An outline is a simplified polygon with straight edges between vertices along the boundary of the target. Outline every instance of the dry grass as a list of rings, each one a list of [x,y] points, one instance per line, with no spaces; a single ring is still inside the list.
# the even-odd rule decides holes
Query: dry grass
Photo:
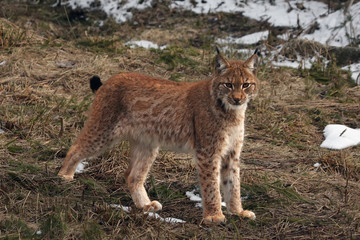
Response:
[[[359,128],[359,88],[346,87],[344,95],[323,97],[320,93],[330,87],[304,77],[299,71],[284,69],[264,69],[260,70],[261,90],[258,98],[249,108],[247,122],[247,138],[242,157],[242,194],[248,198],[244,201],[244,206],[256,212],[257,220],[251,221],[233,216],[227,216],[227,223],[217,226],[205,226],[201,224],[202,210],[194,207],[195,203],[187,199],[184,193],[198,186],[195,166],[189,156],[164,151],[160,154],[152,169],[146,185],[152,198],[160,200],[164,205],[161,217],[174,217],[186,220],[186,224],[171,224],[147,217],[134,207],[124,182],[123,174],[127,165],[129,145],[125,142],[92,162],[85,173],[76,175],[74,182],[67,183],[58,178],[56,174],[68,149],[82,127],[93,97],[88,85],[88,78],[95,74],[100,75],[103,80],[119,72],[128,71],[142,72],[156,77],[173,78],[179,81],[195,81],[207,77],[213,53],[205,47],[201,49],[189,47],[189,37],[196,39],[202,38],[203,33],[192,24],[182,27],[181,32],[188,33],[182,40],[180,34],[169,37],[175,32],[171,27],[146,29],[129,25],[117,26],[119,34],[98,36],[91,31],[75,39],[61,38],[55,39],[49,34],[39,35],[49,30],[39,29],[42,20],[32,16],[35,23],[27,28],[22,27],[23,17],[16,20],[0,19],[0,29],[6,29],[9,41],[0,47],[0,62],[7,61],[0,68],[0,128],[6,132],[0,135],[0,238],[9,239],[348,239],[358,239],[360,235],[360,219],[359,146],[340,151],[320,149],[323,127],[330,123],[340,123]],[[123,29],[128,31],[128,39],[143,36],[160,44],[162,38],[174,43],[183,42],[167,51],[152,51],[141,49],[128,49],[121,38]],[[109,207],[113,202],[133,207],[129,213]],[[58,31],[64,27],[61,22],[50,31]],[[60,68],[58,63],[72,63],[66,68]],[[312,166],[315,162],[323,164],[319,169]],[[189,23],[198,21],[195,17],[185,20]],[[81,29],[80,25],[73,24],[73,28]],[[175,61],[171,68],[168,61]]]

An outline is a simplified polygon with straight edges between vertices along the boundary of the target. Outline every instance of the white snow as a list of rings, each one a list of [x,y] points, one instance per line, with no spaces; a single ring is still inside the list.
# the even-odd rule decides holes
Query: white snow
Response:
[[[283,26],[292,28],[296,28],[299,24],[303,29],[307,29],[317,21],[319,28],[309,35],[305,33],[299,36],[300,38],[313,40],[333,46],[344,46],[349,45],[348,35],[355,39],[359,39],[360,23],[360,2],[352,5],[349,12],[345,15],[342,8],[329,14],[327,4],[318,1],[280,0],[275,0],[273,6],[270,1],[260,0],[245,1],[233,0],[211,0],[206,1],[200,0],[184,0],[182,1],[171,1],[171,8],[187,9],[199,14],[213,12],[228,12],[233,13],[240,12],[245,16],[260,21],[266,21],[275,26]],[[131,11],[135,9],[142,10],[151,6],[153,0],[126,0],[68,0],[63,3],[74,9],[81,8],[102,9],[108,16],[112,16],[117,22],[124,22],[131,19],[132,15]],[[244,42],[248,41],[253,42],[253,39],[243,39]],[[297,4],[302,4],[304,8],[300,9]],[[280,36],[286,39],[288,34]],[[248,36],[250,38],[259,36]]]
[[[324,131],[324,135],[325,139],[320,146],[320,147],[338,150],[344,149],[353,146],[360,144],[360,129],[353,129],[348,127],[344,125],[336,124],[330,124],[325,127]]]
[[[173,8],[182,7],[180,8],[188,9],[199,14],[211,12],[228,12],[232,13],[237,12],[241,12],[244,16],[261,21],[267,20],[271,24],[274,26],[283,26],[298,27],[298,19],[301,26],[306,26],[310,23],[317,17],[327,12],[327,5],[323,3],[315,1],[301,1],[306,9],[302,10],[298,9],[295,4],[299,2],[298,0],[290,0],[289,2],[293,10],[288,11],[290,7],[286,0],[276,0],[274,5],[270,5],[270,1],[258,0],[247,1],[247,5],[244,1],[226,0],[213,0],[209,1],[195,0],[186,0],[182,1],[174,1],[171,6]],[[190,2],[195,2],[197,6],[195,6]]]
[[[166,218],[162,218],[159,214],[152,212],[147,212],[149,213],[144,213],[151,217],[155,217],[153,218],[158,219],[161,221],[168,223],[186,223],[186,221],[180,219],[168,217]]]
[[[41,232],[43,231],[40,230],[36,231],[36,233],[37,235],[41,235],[43,233]]]
[[[88,166],[88,162],[82,161],[84,162],[80,162],[77,167],[75,171],[75,173],[82,173],[86,170],[84,170],[86,166],[87,164]]]
[[[350,70],[352,79],[354,80],[357,85],[360,85],[360,63],[355,63],[357,64],[353,64],[346,66],[345,66],[341,69],[346,70]]]
[[[196,189],[194,189],[194,190],[186,192],[186,196],[192,201],[198,202],[195,205],[195,207],[202,207],[202,202],[201,204],[202,199],[201,199],[200,195],[195,193]],[[221,206],[226,207],[226,203],[225,202],[221,202]],[[246,200],[247,198],[247,196],[243,197],[241,197],[241,200]]]
[[[0,134],[4,134],[6,132],[2,129],[0,129]]]
[[[5,59],[4,61],[0,62],[0,66],[7,64],[6,63]]]
[[[125,206],[118,204],[110,204],[109,206],[113,208],[120,209],[121,209],[126,212],[129,213],[131,211],[131,207]]]
[[[255,44],[262,40],[266,40],[268,37],[269,32],[267,31],[261,31],[263,32],[258,32],[243,36],[239,38],[229,36],[224,39],[217,39],[216,42],[220,44],[246,44],[248,45]]]
[[[298,58],[296,59],[288,59],[280,55],[281,56],[278,56],[276,61],[272,59],[271,63],[273,66],[282,67],[299,68],[306,69],[310,69],[312,65],[312,64],[316,59],[315,57],[311,58],[301,59],[302,58],[298,56]],[[275,53],[271,54],[273,55],[277,54]]]
[[[156,219],[160,219],[158,220],[168,223],[186,223],[186,221],[180,219],[168,217],[166,218],[162,218],[159,214],[152,212],[144,212],[144,214],[145,214]],[[109,206],[113,208],[120,209],[128,213],[131,211],[131,207],[121,205],[117,204],[110,204]]]
[[[333,46],[345,46],[350,44],[349,39],[347,36],[348,35],[357,40],[360,36],[360,2],[359,2],[351,6],[349,14],[344,15],[343,9],[341,9],[323,17],[316,18],[316,20],[319,25],[319,29],[314,32],[315,33],[301,35],[300,37],[304,39],[314,40],[321,43]]]
[[[131,47],[130,48],[142,47],[148,49],[152,48],[156,49],[160,49],[162,50],[166,48],[166,46],[160,46],[160,48],[157,44],[150,41],[144,40],[139,40],[137,41],[128,41],[128,42],[124,44]]]
[[[318,168],[321,166],[321,163],[315,163],[313,166],[313,167]]]
[[[96,7],[91,7],[94,6],[100,5],[98,8],[103,10],[107,15],[112,17],[118,22],[124,22],[132,18],[131,10],[135,9],[142,10],[146,8],[151,6],[152,0],[145,0],[141,1],[137,0],[130,0],[126,1],[122,0],[68,0],[66,4],[68,4],[72,9],[81,8],[89,8],[96,9]]]

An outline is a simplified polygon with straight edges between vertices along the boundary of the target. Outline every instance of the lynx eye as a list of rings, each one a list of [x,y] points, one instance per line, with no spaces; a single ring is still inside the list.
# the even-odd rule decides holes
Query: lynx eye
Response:
[[[245,89],[249,87],[250,87],[250,83],[243,83],[242,86],[243,89]]]
[[[224,83],[224,86],[230,89],[233,89],[233,84],[231,83]]]

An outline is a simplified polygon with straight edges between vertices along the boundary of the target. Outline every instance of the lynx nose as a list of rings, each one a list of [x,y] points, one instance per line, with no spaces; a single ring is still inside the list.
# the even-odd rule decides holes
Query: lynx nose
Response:
[[[240,98],[236,98],[234,97],[233,99],[235,103],[235,104],[239,104],[241,101],[241,99]]]

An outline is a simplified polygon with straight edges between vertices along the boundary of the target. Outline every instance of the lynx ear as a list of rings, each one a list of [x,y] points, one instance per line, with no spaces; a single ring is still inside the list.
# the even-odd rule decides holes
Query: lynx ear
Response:
[[[216,47],[217,55],[215,59],[215,70],[216,74],[220,74],[226,70],[230,65],[230,63],[221,55],[219,50],[218,47]]]
[[[252,56],[246,60],[244,64],[245,66],[246,67],[250,69],[256,76],[257,72],[257,68],[259,60],[260,52],[258,48],[257,48]]]

